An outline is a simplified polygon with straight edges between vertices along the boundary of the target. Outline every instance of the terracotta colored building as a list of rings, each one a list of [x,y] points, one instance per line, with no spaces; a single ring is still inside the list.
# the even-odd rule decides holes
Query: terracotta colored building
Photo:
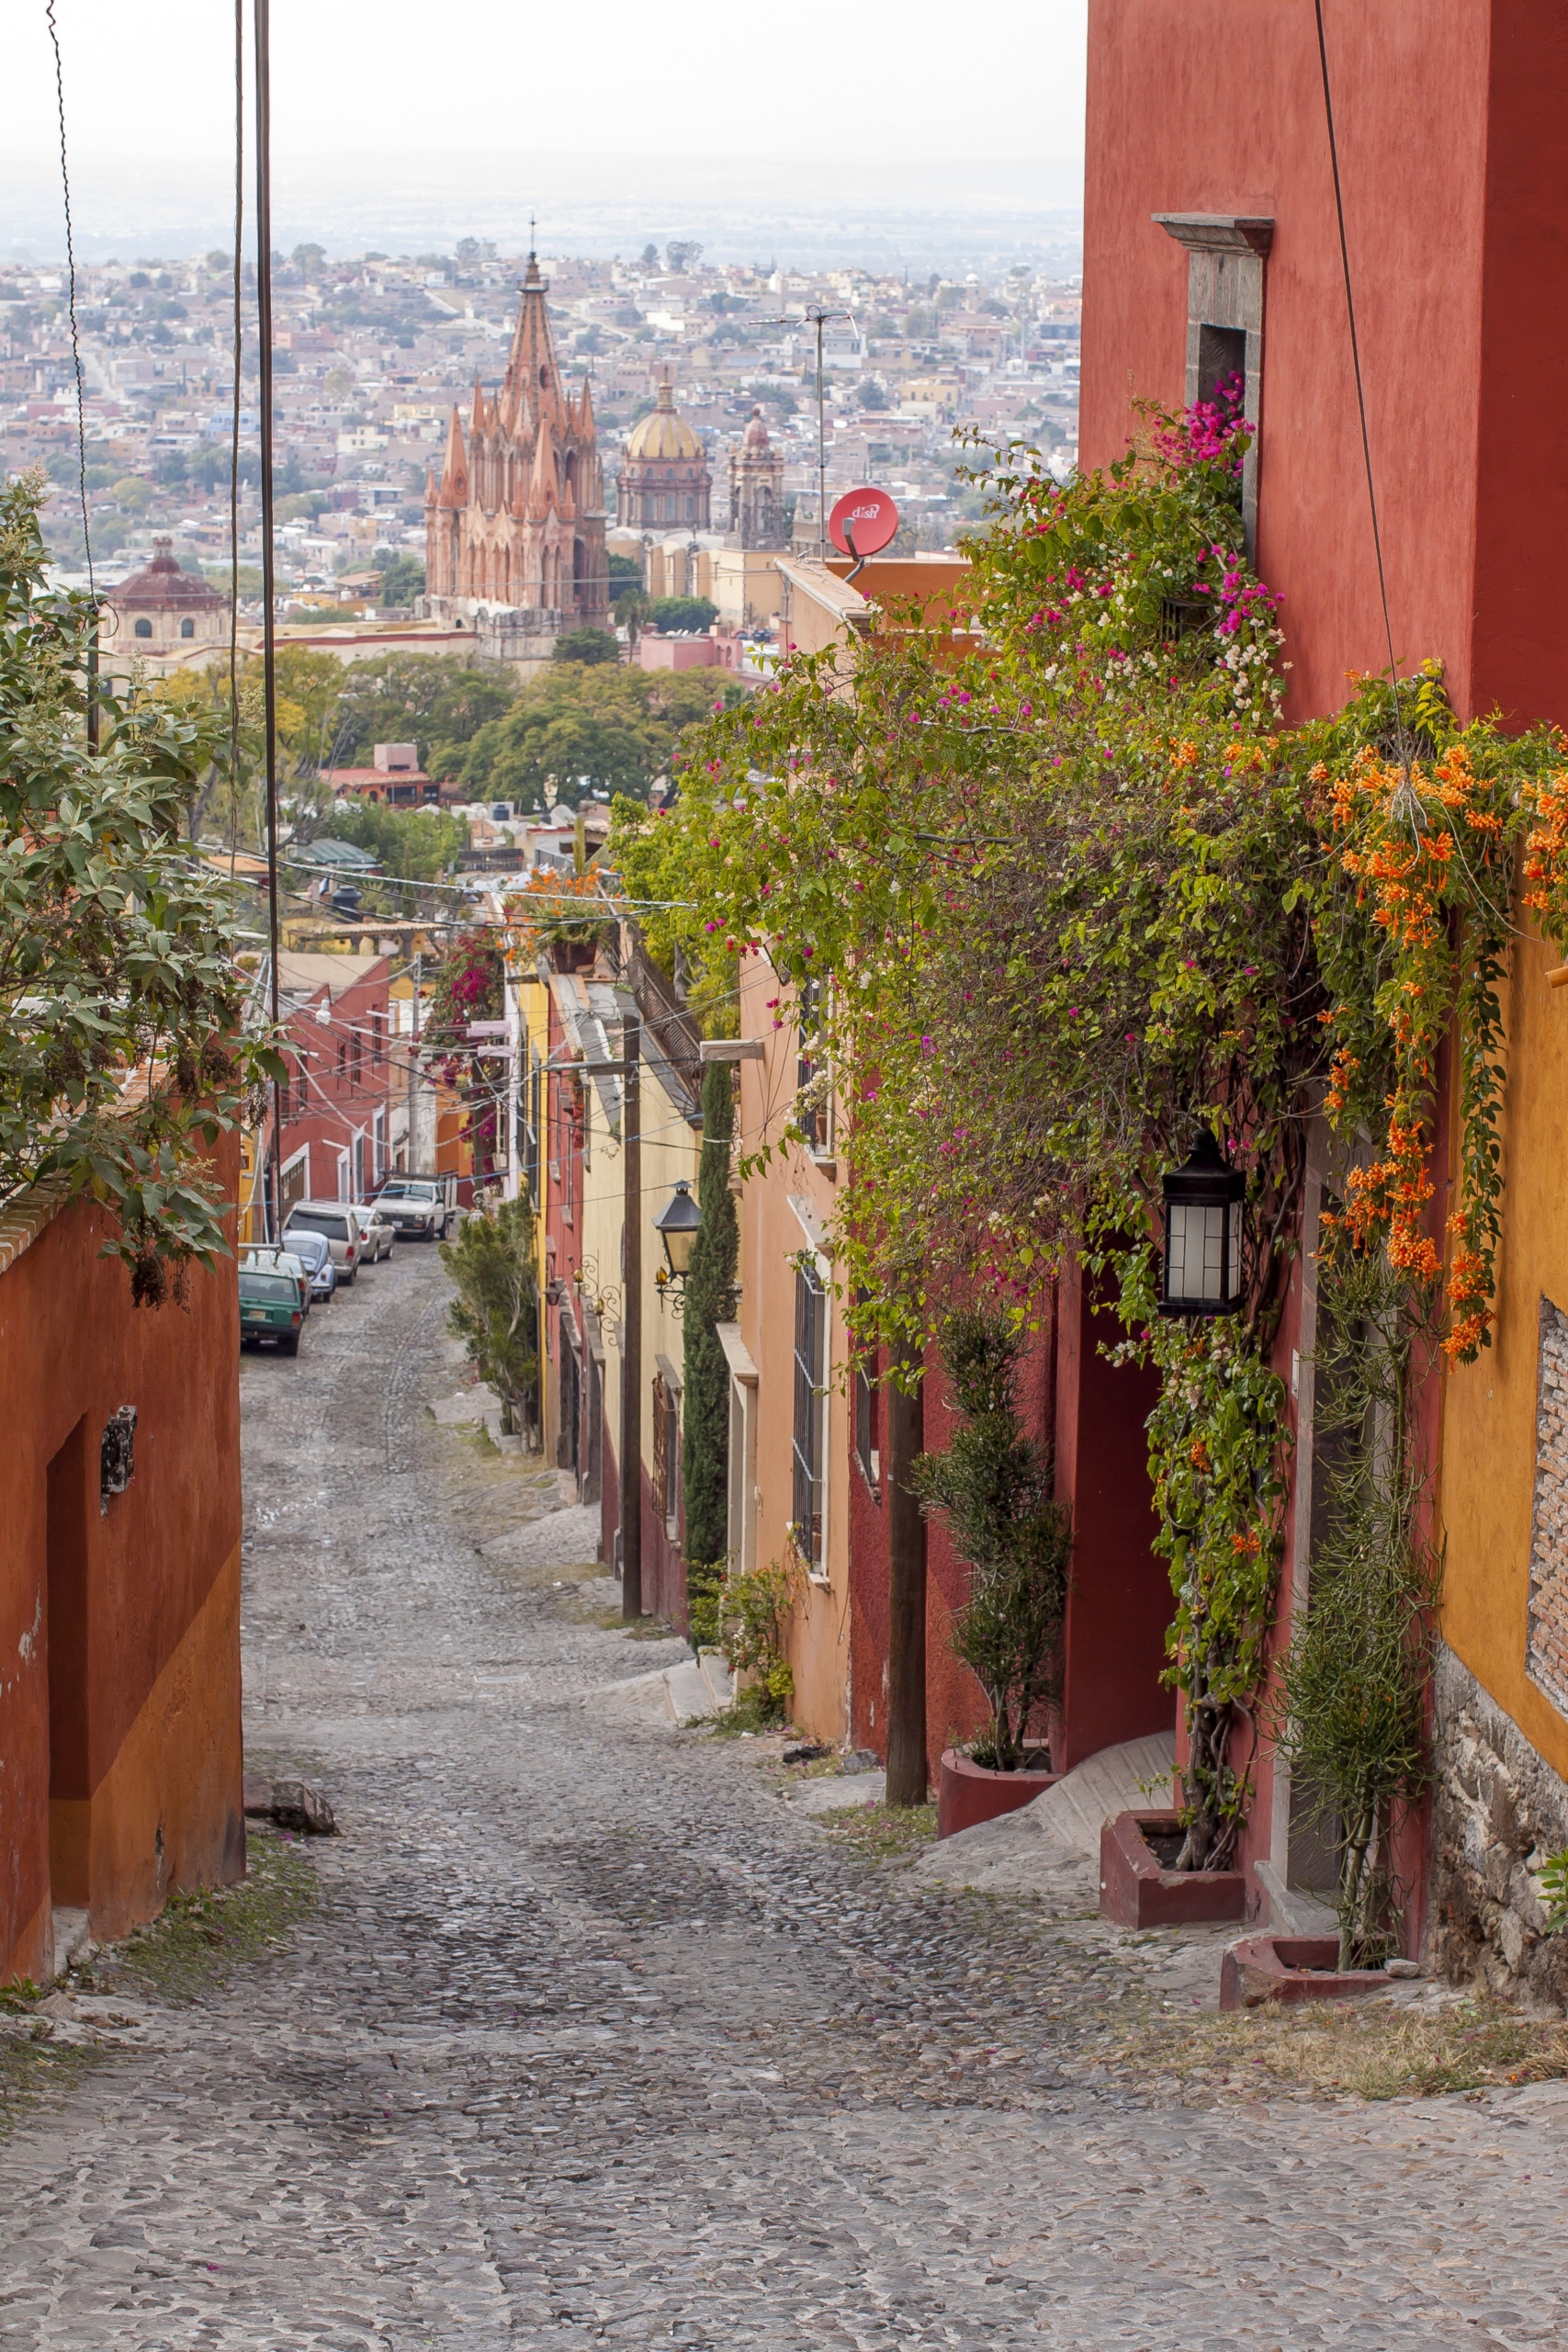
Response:
[[[185,571],[175,559],[172,539],[164,536],[154,539],[152,561],[105,593],[107,610],[100,655],[106,669],[126,675],[137,662],[156,674],[208,660],[229,642],[227,594],[200,573]]]
[[[1401,670],[1435,655],[1461,718],[1496,708],[1509,726],[1568,719],[1568,586],[1560,557],[1568,518],[1568,162],[1560,131],[1568,89],[1568,23],[1546,0],[1433,0],[1424,8],[1369,10],[1326,0],[1323,13],[1392,628]],[[1388,666],[1363,457],[1314,17],[1248,0],[1227,13],[1224,30],[1155,0],[1090,0],[1080,450],[1087,466],[1104,465],[1125,447],[1140,394],[1175,404],[1239,370],[1259,433],[1246,486],[1259,572],[1284,597],[1293,718],[1337,707],[1349,673]],[[1560,1109],[1568,1078],[1567,1006],[1544,986],[1542,944],[1520,914],[1508,1001],[1509,1077],[1504,1109],[1505,1229],[1495,1345],[1474,1364],[1434,1376],[1426,1402],[1432,1450],[1441,1449],[1435,1532],[1446,1545],[1432,1817],[1404,1860],[1416,1889],[1415,1932],[1448,1964],[1504,1987],[1527,1980],[1561,2001],[1568,1975],[1544,1939],[1535,1874],[1544,1855],[1568,1843],[1568,1568],[1561,1533],[1568,1491],[1559,1422],[1568,1217]],[[1281,1632],[1310,1603],[1315,1286],[1312,1255],[1326,1172],[1321,1136],[1310,1158],[1303,1238],[1276,1361],[1295,1398],[1295,1492],[1280,1607]],[[1325,1884],[1324,1858],[1266,1741],[1244,1853],[1250,1912],[1286,1926]]]
[[[0,1408],[8,1438],[0,1464],[0,1979],[45,1980],[74,1935],[111,1938],[156,1915],[174,1888],[233,1881],[243,1874],[239,1613],[241,1554],[237,1306],[231,1261],[193,1275],[187,1310],[134,1308],[125,1268],[101,1256],[98,1212],[34,1195],[0,1219]],[[231,1137],[222,1145],[221,1173],[232,1191],[238,1153]]]
[[[430,476],[425,499],[427,603],[433,618],[471,621],[481,607],[555,616],[547,628],[608,625],[608,569],[605,552],[602,469],[589,383],[573,394],[562,384],[548,317],[546,283],[530,254],[506,372],[498,392],[489,402],[477,381],[466,431],[454,406],[442,474]]]
[[[281,1198],[284,1216],[297,1199],[366,1199],[390,1169],[392,1096],[406,1091],[406,1067],[392,1048],[389,1000],[389,959],[372,954],[312,954],[287,951],[279,958],[279,983],[288,1042],[285,1057],[289,1074],[282,1102]]]

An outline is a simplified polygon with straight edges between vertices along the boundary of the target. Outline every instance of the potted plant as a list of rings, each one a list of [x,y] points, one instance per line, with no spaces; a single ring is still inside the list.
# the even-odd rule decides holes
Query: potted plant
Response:
[[[941,1357],[960,1423],[946,1452],[919,1456],[911,1476],[923,1510],[944,1520],[955,1550],[972,1570],[969,1596],[953,1616],[949,1634],[953,1653],[976,1676],[989,1710],[987,1725],[967,1748],[944,1750],[939,1769],[938,1832],[942,1837],[1024,1805],[1054,1781],[1048,1731],[1040,1727],[1056,1696],[1071,1545],[1070,1514],[1053,1496],[1051,1452],[1024,1430],[1017,1408],[1017,1380],[1022,1341],[1017,1328],[995,1312],[970,1310],[953,1314],[942,1329]]]

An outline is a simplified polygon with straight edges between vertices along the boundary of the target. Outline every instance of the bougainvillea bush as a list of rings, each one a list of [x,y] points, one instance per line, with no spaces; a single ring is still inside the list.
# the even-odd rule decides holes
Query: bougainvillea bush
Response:
[[[1245,1819],[1288,1487],[1289,1400],[1271,1357],[1300,1232],[1308,1126],[1325,1113],[1346,1157],[1325,1272],[1379,1258],[1453,1359],[1489,1344],[1500,1181],[1495,1126],[1503,1051],[1498,1000],[1517,882],[1553,938],[1568,936],[1568,747],[1452,718],[1435,663],[1401,684],[1363,679],[1337,718],[1286,729],[1281,607],[1244,555],[1239,481],[1249,430],[1228,396],[1176,416],[1147,409],[1137,442],[1115,466],[1058,485],[1023,448],[1001,453],[992,523],[972,547],[967,607],[955,619],[889,612],[868,639],[789,662],[749,707],[715,717],[683,771],[674,809],[626,818],[611,844],[629,890],[666,907],[649,922],[657,946],[732,990],[739,955],[763,950],[777,976],[776,1018],[817,979],[848,1146],[835,1250],[861,1337],[923,1350],[952,1303],[987,1298],[1029,1327],[1051,1276],[1073,1255],[1110,1281],[1123,1351],[1158,1368],[1149,1464],[1175,1597],[1168,1666],[1187,1713],[1187,1868],[1227,1863]],[[1206,1125],[1247,1181],[1243,1309],[1206,1322],[1163,1319],[1156,1302],[1160,1183]],[[1461,1068],[1460,1199],[1446,1231],[1433,1218],[1438,1044],[1452,1032]]]

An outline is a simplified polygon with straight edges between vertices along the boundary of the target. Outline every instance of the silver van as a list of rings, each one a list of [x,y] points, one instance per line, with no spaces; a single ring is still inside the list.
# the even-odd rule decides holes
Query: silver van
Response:
[[[327,1239],[341,1285],[355,1283],[364,1248],[360,1226],[352,1205],[344,1203],[302,1201],[294,1205],[284,1227],[284,1239],[297,1230],[313,1232]]]

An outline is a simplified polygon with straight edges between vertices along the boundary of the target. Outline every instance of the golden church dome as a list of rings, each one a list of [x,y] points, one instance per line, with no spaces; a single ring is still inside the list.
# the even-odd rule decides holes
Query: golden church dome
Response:
[[[703,450],[695,434],[676,410],[672,387],[667,379],[658,387],[656,407],[635,425],[626,444],[626,457],[632,461],[701,459]]]

